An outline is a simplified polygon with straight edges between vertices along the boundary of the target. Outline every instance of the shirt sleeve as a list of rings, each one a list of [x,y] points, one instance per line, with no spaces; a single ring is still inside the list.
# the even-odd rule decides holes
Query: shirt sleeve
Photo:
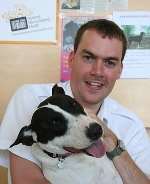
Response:
[[[131,157],[137,165],[146,175],[150,176],[150,139],[148,135],[144,126],[144,124],[137,115],[131,112],[127,109],[113,100],[108,99],[107,103],[104,107],[103,113],[103,117],[107,119],[108,121],[108,126],[117,136],[120,139],[124,142],[127,150]]]
[[[132,133],[129,140],[128,139],[128,144],[127,146],[132,157],[135,161],[136,163],[139,167],[146,175],[150,176],[150,139],[143,124],[143,123],[138,120],[137,121],[137,125],[134,131],[132,131]]]
[[[6,110],[6,112],[3,118],[0,128],[0,163],[4,162],[7,163],[8,161],[8,151],[12,152],[17,155],[24,158],[32,161],[39,165],[38,161],[34,158],[31,152],[31,148],[27,146],[20,144],[11,148],[10,147],[10,146],[16,139],[19,132],[22,127],[28,124],[30,124],[30,120],[35,109],[36,109],[39,102],[38,99],[35,94],[34,94],[30,85],[25,85],[20,88],[19,88],[11,99]]]
[[[119,138],[124,141],[127,150],[131,157],[135,162],[140,169],[147,175],[150,175],[150,139],[148,135],[144,126],[144,124],[137,116],[133,114],[129,114],[129,116],[126,115],[126,116],[120,113],[120,115],[116,118],[118,118],[117,125],[115,126],[113,126],[116,116],[114,118],[112,124],[112,128],[118,137]]]

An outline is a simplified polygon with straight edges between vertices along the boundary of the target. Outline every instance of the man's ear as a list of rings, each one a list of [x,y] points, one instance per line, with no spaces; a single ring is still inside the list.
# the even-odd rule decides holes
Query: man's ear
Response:
[[[70,69],[72,69],[72,65],[74,60],[74,55],[75,55],[74,51],[71,51],[68,58],[68,64]]]
[[[15,141],[10,147],[12,147],[19,144],[20,143],[24,144],[22,145],[31,146],[35,141],[33,139],[31,130],[31,126],[30,125],[28,126],[24,126],[20,131],[18,135],[16,140]]]
[[[120,66],[118,73],[118,75],[117,79],[120,79],[120,77],[122,73],[123,67],[123,63],[121,63]]]

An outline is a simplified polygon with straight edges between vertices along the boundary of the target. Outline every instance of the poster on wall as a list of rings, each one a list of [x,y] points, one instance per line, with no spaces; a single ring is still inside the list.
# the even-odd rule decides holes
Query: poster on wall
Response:
[[[72,12],[89,13],[97,13],[118,10],[127,10],[128,8],[128,0],[60,0],[61,11],[64,12]]]
[[[71,16],[63,16],[62,18],[61,31],[62,29],[61,38],[61,73],[61,81],[64,81],[69,80],[70,75],[68,62],[68,58],[69,54],[73,49],[74,39],[77,31],[81,25],[89,20],[101,18],[104,18],[111,19],[111,16],[109,15],[104,17],[100,16],[93,16],[89,15],[81,16],[69,15]]]
[[[134,12],[128,11],[129,12],[123,11],[125,12],[114,12],[113,15],[113,20],[122,28],[126,35],[128,42],[128,47],[127,52],[125,58],[123,62],[124,66],[121,78],[150,78],[150,12],[148,11],[132,11]]]
[[[56,17],[57,11],[56,13],[57,5],[57,0],[43,0],[45,1],[39,0],[12,0],[0,0],[0,28],[1,32],[0,37],[0,41],[20,41],[25,42],[23,41],[40,42],[56,42]]]

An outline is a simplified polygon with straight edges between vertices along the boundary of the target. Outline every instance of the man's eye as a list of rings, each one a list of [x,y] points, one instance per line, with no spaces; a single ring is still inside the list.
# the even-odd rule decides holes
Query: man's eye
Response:
[[[93,63],[95,60],[92,56],[88,55],[83,55],[83,58],[84,62],[89,63]]]
[[[111,67],[112,68],[116,66],[116,62],[111,60],[105,60],[105,64],[107,67]]]

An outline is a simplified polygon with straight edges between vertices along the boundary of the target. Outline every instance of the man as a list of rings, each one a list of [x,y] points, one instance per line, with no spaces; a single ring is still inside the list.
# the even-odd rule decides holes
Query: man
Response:
[[[58,84],[63,87],[67,94],[75,97],[77,101],[83,105],[88,111],[104,121],[108,127],[104,131],[104,142],[106,149],[108,158],[112,160],[121,177],[124,184],[149,184],[150,182],[148,178],[150,175],[150,143],[142,122],[133,114],[113,100],[108,97],[114,86],[117,79],[119,79],[123,68],[123,59],[126,51],[127,45],[126,39],[121,29],[114,23],[108,20],[101,19],[90,21],[82,26],[81,26],[76,36],[74,46],[74,51],[71,52],[68,60],[70,68],[70,81]],[[3,120],[0,135],[0,149],[9,149],[10,155],[10,167],[12,182],[14,184],[48,184],[41,171],[40,164],[32,155],[29,147],[26,147],[20,144],[11,148],[8,147],[14,142],[21,127],[30,122],[31,117],[33,112],[41,101],[51,95],[52,84],[45,84],[41,85],[26,85],[19,89],[9,103],[6,113]],[[121,144],[123,140],[125,146],[124,148]]]

